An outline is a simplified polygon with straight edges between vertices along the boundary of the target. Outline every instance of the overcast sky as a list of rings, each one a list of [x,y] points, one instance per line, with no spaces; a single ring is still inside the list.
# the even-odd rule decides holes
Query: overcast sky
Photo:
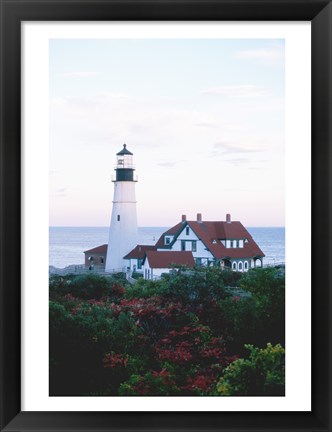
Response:
[[[247,226],[284,226],[284,40],[274,39],[192,39],[164,40],[160,39],[74,40],[59,39],[50,41],[50,226],[108,226],[111,213],[115,156],[125,142],[134,156],[138,181],[136,185],[138,226],[172,226],[181,219],[181,214],[186,214],[189,219],[195,219],[198,212],[203,214],[203,220],[224,220],[227,212]]]

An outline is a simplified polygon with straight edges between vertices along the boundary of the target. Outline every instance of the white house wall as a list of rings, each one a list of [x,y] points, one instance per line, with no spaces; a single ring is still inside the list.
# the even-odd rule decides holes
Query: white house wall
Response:
[[[126,267],[130,269],[131,272],[135,271],[142,272],[142,269],[138,269],[138,260],[136,259],[129,259],[127,260],[126,261]]]
[[[158,278],[164,273],[169,273],[170,269],[164,268],[155,268],[151,269],[147,258],[146,259],[144,264],[142,267],[143,275],[145,279],[153,279]],[[147,276],[147,272],[151,272],[149,274],[149,277]]]
[[[189,241],[186,244],[186,251],[190,251],[193,253],[194,258],[213,259],[213,255],[209,251],[205,249],[205,245],[202,242],[192,230],[193,229],[189,228],[189,233],[187,236],[185,227],[177,238],[176,242],[173,245],[171,249],[173,251],[182,251],[181,246],[181,241],[184,240]],[[196,241],[196,246],[197,250],[194,252],[192,252],[192,247],[191,241]],[[166,251],[170,249],[158,249],[158,251]]]

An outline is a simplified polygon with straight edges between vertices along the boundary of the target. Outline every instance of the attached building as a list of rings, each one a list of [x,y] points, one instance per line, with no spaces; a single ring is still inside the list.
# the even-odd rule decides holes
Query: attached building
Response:
[[[167,273],[174,267],[181,267],[179,266],[191,267],[191,268],[195,266],[195,261],[192,252],[188,251],[165,251],[147,250],[145,256],[143,263],[143,273],[145,279],[150,279],[159,278],[162,273]]]
[[[85,267],[89,267],[101,269],[105,269],[105,265],[106,261],[108,245],[107,244],[103,244],[103,245],[84,251],[85,257]]]
[[[143,272],[143,262],[147,251],[154,251],[156,250],[156,246],[146,245],[137,245],[133,250],[124,257],[125,260],[127,260],[127,269],[130,269],[131,272]]]

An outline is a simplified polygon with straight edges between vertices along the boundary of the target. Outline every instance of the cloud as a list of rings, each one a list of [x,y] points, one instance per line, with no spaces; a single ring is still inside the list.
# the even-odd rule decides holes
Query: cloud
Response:
[[[173,168],[176,164],[177,162],[168,161],[168,163],[166,160],[165,162],[161,162],[156,165],[166,168]]]
[[[100,73],[96,71],[72,71],[70,72],[65,72],[58,75],[59,76],[63,78],[84,78],[95,77],[99,75],[100,75]]]
[[[212,152],[212,156],[217,156],[221,154],[227,154],[229,155],[241,153],[249,153],[263,151],[255,147],[251,147],[252,144],[243,145],[235,144],[227,142],[221,142],[223,141],[219,142],[215,143],[214,148],[215,149],[217,149]]]
[[[282,46],[277,46],[269,49],[265,48],[266,49],[246,50],[237,52],[234,56],[238,59],[242,59],[246,60],[257,61],[262,64],[267,65],[273,66],[278,65],[283,65],[284,61],[284,50]]]
[[[196,123],[196,126],[201,127],[209,128],[214,129],[219,127],[220,125],[221,124],[214,123],[210,122],[212,123],[205,122],[207,123],[201,122],[203,123]]]
[[[225,162],[227,162],[235,166],[237,166],[242,165],[246,163],[251,162],[251,159],[249,158],[244,157],[240,158],[236,158],[225,160]]]
[[[202,94],[216,96],[221,96],[229,98],[258,98],[267,97],[271,95],[271,90],[265,87],[250,85],[231,85],[229,86],[220,86],[211,88],[206,90],[202,92]]]

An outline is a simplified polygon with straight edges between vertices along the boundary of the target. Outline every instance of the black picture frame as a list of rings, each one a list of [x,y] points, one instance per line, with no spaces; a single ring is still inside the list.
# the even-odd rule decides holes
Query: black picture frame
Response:
[[[0,326],[0,431],[146,431],[208,431],[331,431],[331,345],[331,239],[331,165],[332,37],[332,6],[330,0],[149,0],[65,0],[0,0],[1,26],[1,148],[0,161],[1,165],[0,258],[1,297]],[[241,21],[311,21],[312,33],[312,259],[310,264],[312,269],[312,412],[260,412],[258,407],[256,412],[53,412],[21,412],[21,285],[20,257],[21,245],[21,28],[21,21],[43,21],[172,20]],[[310,376],[303,376],[304,381],[310,380]],[[299,147],[299,164],[301,158]]]

